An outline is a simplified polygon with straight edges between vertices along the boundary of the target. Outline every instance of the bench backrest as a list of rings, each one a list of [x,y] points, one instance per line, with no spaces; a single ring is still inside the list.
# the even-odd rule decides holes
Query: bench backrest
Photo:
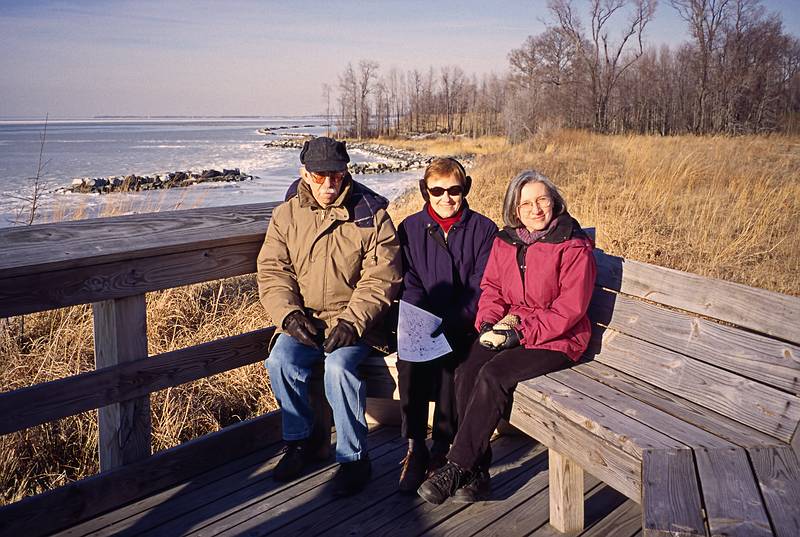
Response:
[[[597,251],[598,273],[597,284],[589,314],[602,336],[591,349],[595,360],[746,425],[783,442],[796,442],[800,408],[800,299],[781,294],[616,257]]]

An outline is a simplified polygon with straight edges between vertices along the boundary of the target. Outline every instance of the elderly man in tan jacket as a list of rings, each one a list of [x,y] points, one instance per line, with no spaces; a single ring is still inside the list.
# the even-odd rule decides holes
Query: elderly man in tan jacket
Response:
[[[402,276],[396,230],[386,210],[387,200],[352,179],[347,170],[348,155],[344,143],[324,136],[307,141],[301,153],[301,178],[290,187],[286,201],[274,209],[267,233],[257,261],[260,300],[280,329],[266,363],[274,392],[282,410],[283,437],[288,446],[274,471],[275,480],[288,481],[301,475],[312,459],[313,449],[308,445],[313,423],[308,397],[308,379],[315,364],[324,361],[324,385],[337,433],[336,458],[340,465],[333,483],[333,494],[341,496],[357,493],[369,482],[371,468],[366,448],[365,387],[356,369],[377,341],[374,328],[389,307],[398,289]]]

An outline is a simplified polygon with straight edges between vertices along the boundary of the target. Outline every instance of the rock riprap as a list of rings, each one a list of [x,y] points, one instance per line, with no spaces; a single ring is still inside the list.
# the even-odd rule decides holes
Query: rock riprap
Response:
[[[238,182],[254,179],[252,175],[242,173],[238,168],[221,170],[204,170],[199,173],[188,171],[179,171],[168,173],[149,175],[136,175],[101,177],[83,177],[73,179],[70,186],[57,189],[57,192],[86,193],[97,193],[101,194],[117,192],[133,192],[185,187],[195,184],[211,182]]]
[[[365,174],[402,172],[426,167],[434,157],[415,152],[376,143],[367,142],[347,141],[347,149],[356,149],[386,158],[390,162],[351,162],[347,167],[352,174]],[[313,135],[306,135],[303,139],[293,138],[280,138],[266,141],[263,146],[287,149],[301,149],[306,140],[313,138]],[[457,155],[453,157],[457,159],[466,167],[472,163],[474,155]]]

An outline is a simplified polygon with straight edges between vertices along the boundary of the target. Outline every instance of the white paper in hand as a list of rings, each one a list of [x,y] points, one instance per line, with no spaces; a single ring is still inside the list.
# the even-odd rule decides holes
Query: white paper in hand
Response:
[[[398,358],[412,362],[421,362],[430,361],[453,351],[443,333],[434,337],[430,336],[440,327],[442,319],[418,307],[404,301],[400,299],[397,338],[398,336]]]

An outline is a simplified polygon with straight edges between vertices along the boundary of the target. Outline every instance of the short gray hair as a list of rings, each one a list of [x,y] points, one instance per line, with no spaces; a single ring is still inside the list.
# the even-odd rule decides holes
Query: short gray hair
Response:
[[[567,205],[554,183],[548,178],[540,172],[533,170],[526,170],[521,172],[512,179],[508,185],[503,204],[503,216],[504,224],[509,227],[516,228],[523,226],[517,215],[517,208],[521,195],[521,191],[526,184],[538,182],[544,184],[548,192],[548,194],[553,200],[553,213],[554,217],[562,214],[567,211]]]

